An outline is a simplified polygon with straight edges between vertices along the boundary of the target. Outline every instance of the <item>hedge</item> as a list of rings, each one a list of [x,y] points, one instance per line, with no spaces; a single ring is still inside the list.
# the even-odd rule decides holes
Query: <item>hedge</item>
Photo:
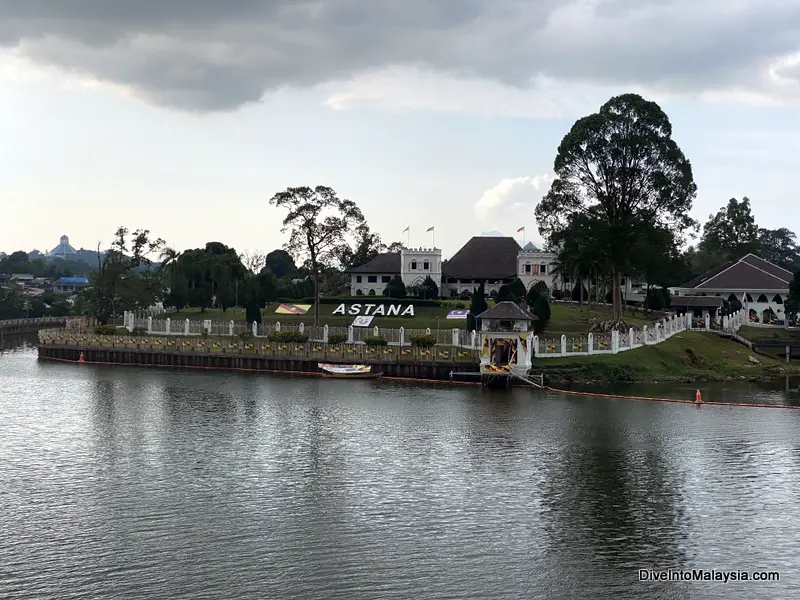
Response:
[[[328,341],[329,344],[339,344],[344,343],[348,340],[347,335],[341,334],[329,334]]]
[[[297,331],[284,331],[280,332],[273,332],[268,337],[269,342],[291,342],[304,343],[309,340],[308,334],[296,332]]]
[[[382,296],[350,296],[346,297],[320,297],[320,304],[353,304],[357,303],[361,304],[378,302],[407,305],[412,304],[416,307],[442,307],[442,301],[438,300],[409,298],[399,299]],[[315,302],[313,297],[298,299],[278,298],[277,302],[282,303],[313,304]]]
[[[367,346],[386,346],[388,342],[383,337],[370,336],[364,338],[364,344]]]

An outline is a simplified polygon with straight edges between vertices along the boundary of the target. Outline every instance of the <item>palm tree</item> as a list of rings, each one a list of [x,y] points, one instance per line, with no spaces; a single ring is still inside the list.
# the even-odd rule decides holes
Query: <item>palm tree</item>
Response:
[[[165,247],[162,251],[159,257],[161,263],[160,267],[161,271],[167,275],[168,283],[168,287],[172,289],[173,283],[173,277],[177,264],[178,258],[180,257],[181,253],[170,247]]]

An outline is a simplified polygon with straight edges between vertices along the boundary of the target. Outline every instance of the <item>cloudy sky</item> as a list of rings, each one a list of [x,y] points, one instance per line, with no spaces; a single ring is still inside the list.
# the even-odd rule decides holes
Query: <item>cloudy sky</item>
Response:
[[[450,255],[471,236],[496,229],[512,236],[524,224],[529,239],[538,239],[533,208],[549,186],[557,145],[576,118],[594,111],[612,95],[633,91],[659,102],[672,119],[675,138],[692,162],[699,191],[693,214],[702,220],[732,197],[750,196],[760,226],[800,228],[800,206],[794,192],[800,155],[800,0],[285,0],[5,0],[0,3],[0,250],[48,248],[65,232],[76,246],[106,245],[117,225],[148,228],[181,250],[216,239],[242,250],[269,250],[282,245],[281,212],[267,205],[269,197],[288,186],[328,184],[360,205],[372,226],[388,241],[406,239],[401,230],[410,225],[412,245],[431,244],[428,226],[435,226],[435,243]]]

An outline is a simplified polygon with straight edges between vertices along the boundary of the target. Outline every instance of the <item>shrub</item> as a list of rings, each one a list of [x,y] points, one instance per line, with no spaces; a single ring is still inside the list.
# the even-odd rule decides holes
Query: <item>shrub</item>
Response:
[[[385,346],[388,344],[387,340],[381,337],[375,336],[369,336],[364,339],[365,345],[370,346]]]
[[[432,335],[426,334],[417,334],[410,337],[410,342],[413,347],[426,348],[430,348],[436,345],[436,337]]]
[[[328,337],[328,344],[339,344],[347,342],[347,335],[341,334],[330,334]]]
[[[538,319],[533,324],[535,333],[540,333],[546,329],[549,323],[551,316],[551,311],[548,299],[543,295],[536,296],[536,298],[532,307],[532,312]]]
[[[249,339],[253,337],[252,332],[253,331],[245,331],[239,334],[238,333],[238,337],[243,340],[245,340]]]
[[[452,305],[454,309],[463,309],[467,308],[466,304],[462,302],[458,302]]]
[[[383,292],[385,297],[386,296],[393,299],[404,299],[407,295],[406,287],[400,277],[396,275],[390,281]]]
[[[99,325],[94,328],[94,333],[97,335],[113,335],[117,334],[117,328],[113,325],[107,324],[105,325]]]
[[[310,337],[306,334],[295,331],[283,331],[279,332],[273,332],[268,337],[268,341],[273,342],[285,342],[306,343]]]
[[[148,333],[146,328],[139,327],[135,327],[132,331],[131,333],[134,335],[147,335],[147,332]]]

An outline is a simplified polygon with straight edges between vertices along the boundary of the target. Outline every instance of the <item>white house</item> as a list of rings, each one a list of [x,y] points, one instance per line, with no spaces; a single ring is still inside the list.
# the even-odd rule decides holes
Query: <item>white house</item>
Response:
[[[709,271],[678,287],[671,289],[672,296],[716,297],[729,301],[738,300],[749,315],[751,321],[768,323],[772,320],[781,320],[785,317],[784,305],[789,295],[789,288],[793,277],[792,273],[753,254],[749,254],[736,261],[731,261]]]
[[[429,276],[441,291],[442,281],[442,269],[441,250],[434,248],[403,248],[401,252],[381,254],[371,261],[363,265],[352,268],[346,271],[350,276],[351,280],[350,287],[352,296],[369,295],[382,295],[385,288],[394,276],[400,275],[405,286],[419,285]]]

